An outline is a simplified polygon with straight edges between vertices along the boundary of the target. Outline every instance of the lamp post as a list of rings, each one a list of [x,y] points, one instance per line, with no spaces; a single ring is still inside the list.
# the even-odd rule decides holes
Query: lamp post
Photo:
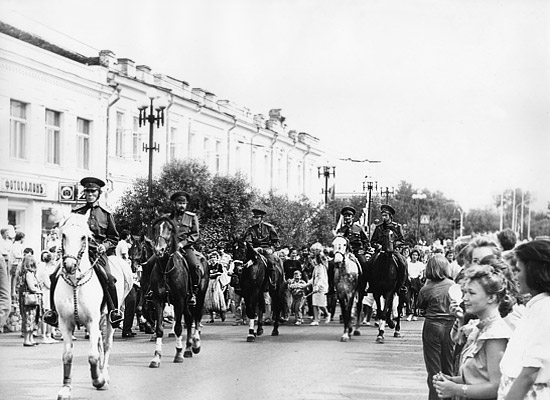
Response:
[[[363,191],[368,190],[368,194],[367,215],[367,231],[370,238],[370,233],[371,213],[372,191],[373,189],[378,190],[377,183],[377,181],[366,181],[368,182],[363,182]],[[367,178],[367,176],[364,177]]]
[[[153,158],[153,151],[159,151],[159,145],[155,142],[153,142],[154,126],[155,122],[158,128],[164,124],[164,110],[167,106],[167,101],[165,98],[159,97],[155,88],[151,88],[147,91],[145,96],[138,105],[139,115],[139,127],[142,127],[147,122],[149,125],[149,142],[148,147],[144,142],[142,149],[149,152],[148,177],[148,200],[150,205],[152,205],[152,180]],[[150,237],[152,233],[152,227],[149,223],[148,233]],[[158,99],[157,103],[154,107],[154,101]]]
[[[323,167],[318,167],[318,175],[319,179],[322,175],[325,179],[325,187],[324,191],[325,199],[325,204],[328,204],[328,183],[330,176],[335,177],[335,166],[321,166]]]
[[[146,93],[146,97],[142,99],[141,103],[138,105],[139,115],[139,127],[142,127],[147,122],[149,125],[149,145],[143,144],[143,151],[149,152],[148,193],[149,201],[152,201],[152,179],[153,157],[153,151],[159,151],[159,145],[155,142],[153,142],[154,126],[155,122],[158,128],[164,125],[164,109],[168,106],[165,98],[159,98],[156,89],[150,88]],[[158,98],[156,108],[154,105],[154,101]]]
[[[392,187],[390,191],[389,187],[386,187],[385,190],[381,188],[381,193],[380,191],[381,196],[385,196],[386,198],[386,199],[385,203],[388,204],[389,198],[390,195],[394,196],[394,188]]]
[[[419,190],[417,193],[413,194],[411,197],[417,201],[417,211],[418,217],[417,236],[417,243],[421,242],[420,241],[420,222],[421,218],[420,211],[420,200],[426,199],[427,196]]]

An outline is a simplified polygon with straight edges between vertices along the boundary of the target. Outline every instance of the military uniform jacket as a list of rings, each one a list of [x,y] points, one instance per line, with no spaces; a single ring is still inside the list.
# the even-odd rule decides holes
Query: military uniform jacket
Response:
[[[108,255],[113,254],[119,241],[119,235],[112,214],[106,209],[97,203],[95,205],[91,206],[87,204],[72,211],[75,213],[83,215],[90,210],[88,222],[89,227],[93,234],[93,238],[98,245],[103,244]]]
[[[269,246],[278,247],[279,245],[279,240],[278,235],[274,228],[271,224],[263,222],[258,223],[248,228],[244,236],[244,241],[251,243],[253,247],[271,247]]]
[[[351,249],[354,253],[361,250],[367,250],[370,246],[368,237],[366,233],[362,227],[358,223],[354,223],[350,226],[346,225],[341,226],[336,233],[346,238],[349,242]]]
[[[169,219],[173,221],[175,225],[178,229],[178,243],[181,248],[183,248],[194,245],[198,241],[199,237],[199,224],[197,215],[194,213],[189,211],[185,211],[182,215],[177,215],[173,213],[166,215]]]
[[[383,251],[393,252],[397,244],[404,243],[404,239],[401,225],[393,221],[388,223],[384,223],[377,225],[371,238],[371,243],[381,245]]]

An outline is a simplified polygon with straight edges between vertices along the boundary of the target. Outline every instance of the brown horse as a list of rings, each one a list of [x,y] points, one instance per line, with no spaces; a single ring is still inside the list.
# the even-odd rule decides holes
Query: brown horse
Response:
[[[379,330],[376,342],[383,344],[385,340],[384,335],[386,322],[392,326],[391,316],[394,297],[396,293],[398,282],[398,268],[396,258],[391,252],[377,251],[369,262],[369,283],[368,292],[372,293],[376,302]],[[400,315],[397,315],[394,336],[401,337],[400,331]],[[381,299],[384,303],[384,307],[381,306]]]
[[[239,277],[240,287],[239,294],[243,297],[245,304],[246,314],[249,320],[249,332],[247,338],[247,342],[254,342],[256,337],[263,335],[263,315],[265,311],[265,301],[264,294],[267,281],[266,277],[267,261],[266,257],[262,253],[262,249],[254,249],[250,243],[236,241],[235,246],[234,258],[243,261],[243,266]],[[275,271],[276,278],[275,287],[269,290],[273,315],[273,329],[271,335],[276,337],[279,333],[278,327],[284,300],[284,276],[282,266],[279,259],[275,266]],[[254,324],[257,319],[257,330],[254,332]]]

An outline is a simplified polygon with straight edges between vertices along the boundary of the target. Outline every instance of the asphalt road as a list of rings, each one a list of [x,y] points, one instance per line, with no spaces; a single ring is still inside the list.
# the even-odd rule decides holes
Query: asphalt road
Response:
[[[403,338],[394,338],[391,332],[386,333],[386,344],[375,344],[377,329],[373,327],[362,327],[362,335],[346,343],[339,342],[343,327],[337,321],[317,326],[285,324],[280,326],[280,337],[270,337],[271,327],[266,327],[266,332],[253,343],[246,343],[247,326],[232,326],[231,315],[226,322],[217,321],[202,328],[202,352],[180,364],[173,364],[175,338],[166,338],[170,328],[166,328],[161,368],[153,369],[147,367],[153,356],[155,344],[149,341],[150,336],[140,332],[134,339],[122,339],[117,330],[110,368],[111,381],[106,390],[96,390],[91,384],[87,355],[89,346],[83,331],[77,331],[74,349],[72,398],[82,400],[133,399],[241,399],[302,399],[306,400],[343,399],[401,399],[418,400],[427,398],[426,373],[422,356],[421,334],[422,320],[402,323]],[[56,399],[62,380],[62,344],[44,344],[34,347],[23,347],[19,333],[0,334],[0,399],[20,400],[39,399]]]

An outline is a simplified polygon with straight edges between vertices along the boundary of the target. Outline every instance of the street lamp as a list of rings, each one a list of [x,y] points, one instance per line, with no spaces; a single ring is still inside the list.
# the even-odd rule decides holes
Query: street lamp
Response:
[[[385,190],[381,188],[381,193],[380,191],[381,196],[385,196],[386,198],[386,199],[385,203],[388,204],[390,194],[392,197],[394,194],[394,188],[392,187],[390,191],[389,187],[386,187]]]
[[[324,191],[325,197],[325,204],[328,204],[328,181],[331,175],[335,178],[335,166],[321,166],[323,167],[318,167],[318,175],[319,179],[322,175],[325,179],[325,187]]]
[[[151,88],[147,91],[145,96],[138,105],[139,115],[139,127],[142,127],[146,122],[149,123],[149,144],[148,146],[143,143],[143,151],[149,152],[148,190],[149,201],[152,201],[152,179],[153,157],[153,151],[159,151],[159,144],[153,142],[154,124],[156,123],[158,128],[164,125],[164,110],[167,106],[167,101],[164,97],[159,97],[155,88]],[[158,99],[156,106],[153,104],[156,99]]]
[[[370,233],[371,213],[371,199],[373,187],[376,190],[378,190],[377,183],[377,181],[366,181],[368,182],[363,182],[363,191],[368,190],[368,194],[367,215],[367,232],[369,233],[369,237],[370,237]],[[364,177],[367,178],[367,176]]]
[[[153,157],[153,151],[159,151],[159,144],[153,142],[154,124],[156,123],[158,128],[164,125],[164,111],[168,105],[166,98],[159,97],[156,89],[150,87],[138,105],[139,115],[139,127],[142,127],[146,122],[149,123],[149,144],[148,146],[143,143],[143,151],[149,151],[148,180],[148,197],[150,205],[152,204],[152,179]],[[152,225],[149,223],[149,237],[152,233]],[[152,103],[157,100],[156,106]]]
[[[414,194],[412,196],[413,199],[417,200],[417,211],[418,217],[417,236],[417,245],[420,241],[420,222],[421,218],[420,211],[420,200],[426,199],[427,196],[419,190]]]

